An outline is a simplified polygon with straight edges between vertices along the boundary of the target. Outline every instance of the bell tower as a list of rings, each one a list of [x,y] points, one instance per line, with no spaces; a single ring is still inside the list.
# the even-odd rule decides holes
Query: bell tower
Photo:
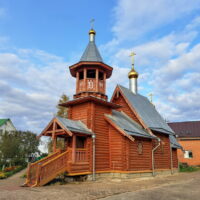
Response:
[[[113,68],[109,66],[104,63],[95,43],[95,37],[96,33],[94,29],[89,30],[89,43],[86,48],[79,62],[69,67],[71,75],[76,78],[76,94],[74,95],[74,99],[82,97],[90,96],[94,96],[100,98],[104,100],[107,100],[106,89],[106,79],[110,78]]]

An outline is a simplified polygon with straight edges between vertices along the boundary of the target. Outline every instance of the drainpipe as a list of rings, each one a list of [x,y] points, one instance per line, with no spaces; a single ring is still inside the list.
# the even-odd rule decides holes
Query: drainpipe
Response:
[[[170,144],[170,156],[171,160],[170,158],[171,162],[170,160],[171,164],[171,174],[175,173],[173,171],[173,160],[172,147],[171,142]]]
[[[93,159],[93,163],[92,167],[93,165],[92,174],[92,179],[94,182],[96,178],[94,177],[96,176],[95,171],[95,141],[96,135],[94,134],[92,135],[93,147],[93,156],[92,157]]]
[[[155,150],[160,146],[160,138],[157,138],[158,144],[153,150],[152,148],[152,175],[155,176],[155,167],[154,154]]]

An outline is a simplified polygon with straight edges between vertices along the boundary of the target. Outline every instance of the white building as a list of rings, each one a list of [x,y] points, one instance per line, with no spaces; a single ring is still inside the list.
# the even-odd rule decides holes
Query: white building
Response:
[[[3,132],[8,131],[9,132],[16,131],[16,129],[11,120],[9,119],[0,119],[0,132]]]

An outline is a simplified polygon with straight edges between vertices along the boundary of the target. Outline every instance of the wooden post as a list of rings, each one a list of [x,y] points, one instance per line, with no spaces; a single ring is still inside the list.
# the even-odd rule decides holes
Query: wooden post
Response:
[[[104,72],[103,87],[104,93],[106,93],[106,73]]]
[[[84,68],[84,91],[87,91],[87,70],[88,69]]]
[[[27,169],[27,176],[25,185],[27,185],[30,181],[30,175],[31,163],[29,161]]]
[[[79,91],[80,93],[80,86],[79,83],[80,85],[79,79],[79,75],[80,77],[79,72],[76,72],[76,95]]]
[[[73,135],[72,140],[72,163],[76,162],[75,161],[76,151],[76,135]]]
[[[40,182],[40,177],[41,167],[41,163],[38,163],[37,173],[36,178],[36,185],[34,186],[38,186]]]
[[[99,92],[99,75],[98,77],[99,73],[99,69],[97,67],[96,72],[96,92]]]
[[[57,140],[56,142],[57,139],[55,133],[55,129],[56,127],[55,126],[56,124],[54,120],[53,125],[53,130],[52,134],[53,146],[53,152],[56,152],[56,146]]]

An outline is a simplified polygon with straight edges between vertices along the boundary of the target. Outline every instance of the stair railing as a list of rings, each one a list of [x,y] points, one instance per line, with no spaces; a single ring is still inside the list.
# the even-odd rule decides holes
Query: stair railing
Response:
[[[38,170],[39,166],[40,166],[45,163],[57,156],[61,153],[61,150],[57,150],[55,153],[53,153],[46,157],[40,160],[35,162],[28,165],[27,176],[27,177],[25,185],[26,184],[30,183],[36,180],[37,175],[39,168]]]
[[[43,185],[47,183],[54,178],[59,174],[64,172],[66,171],[68,166],[67,166],[69,158],[69,151],[65,151],[67,152],[62,153],[56,157],[41,165],[39,165],[37,173],[36,181],[37,179],[35,186]]]

